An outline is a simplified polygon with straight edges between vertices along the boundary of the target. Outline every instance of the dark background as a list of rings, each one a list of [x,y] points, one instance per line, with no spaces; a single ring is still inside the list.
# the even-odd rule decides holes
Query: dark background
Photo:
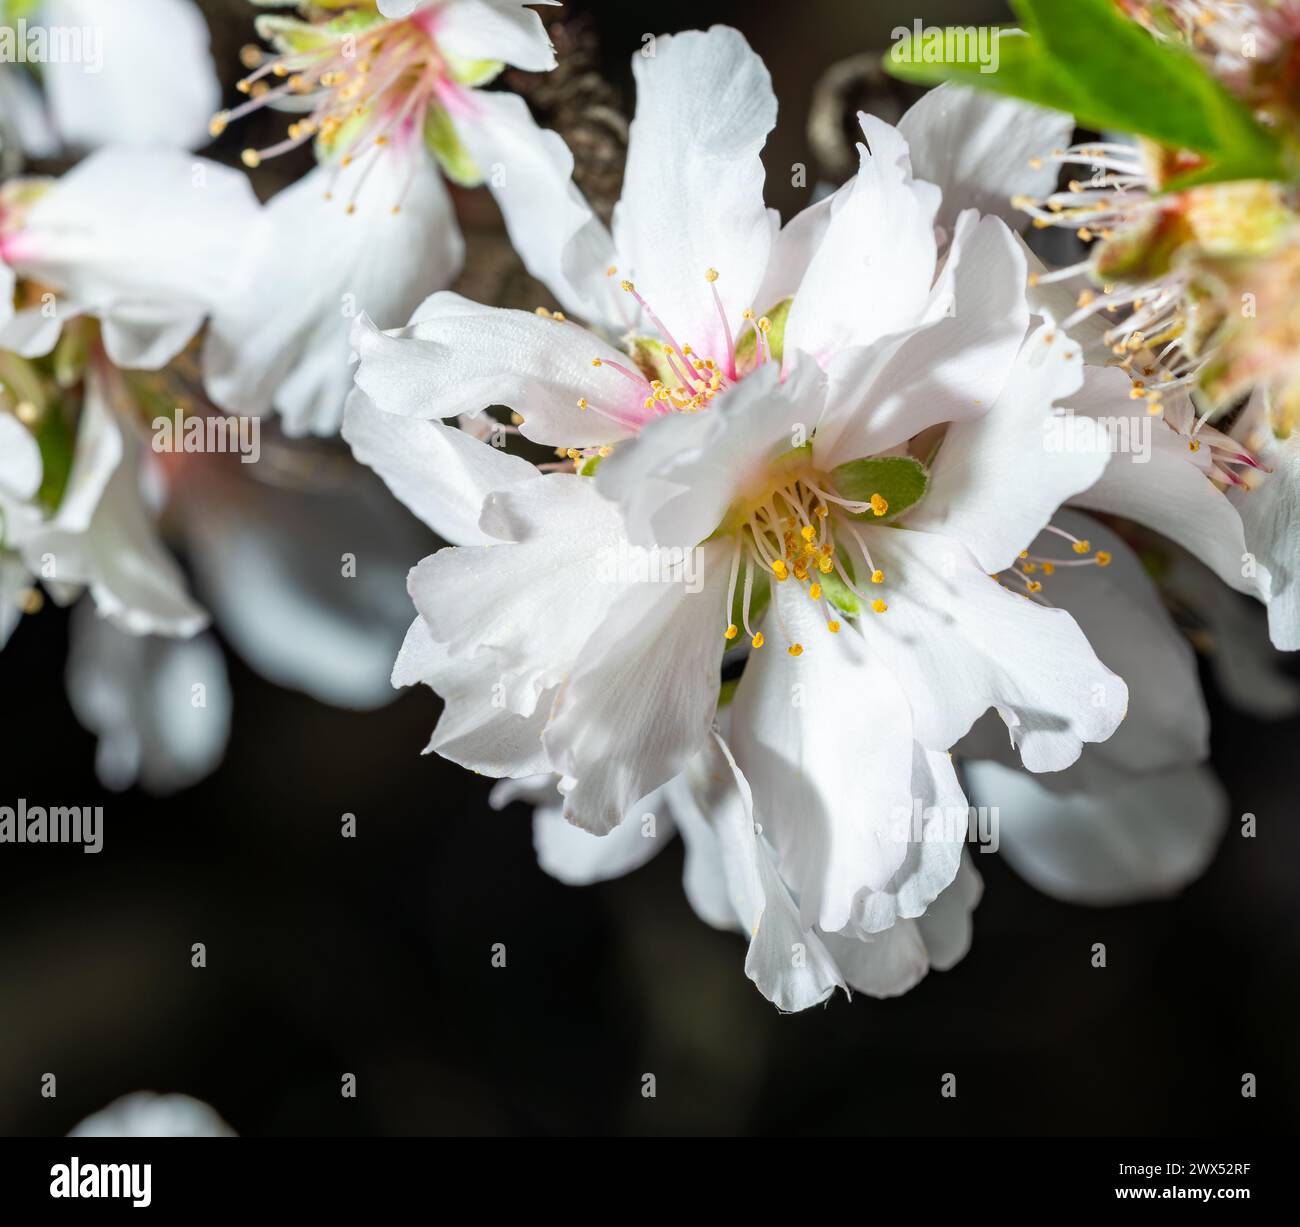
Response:
[[[1025,885],[995,856],[976,855],[986,886],[969,957],[894,1002],[842,998],[797,1016],[780,1016],[743,975],[744,942],[705,927],[681,892],[678,844],[629,878],[589,889],[563,888],[536,868],[526,810],[489,811],[487,781],[420,753],[437,709],[427,690],[406,693],[380,713],[343,713],[268,684],[231,658],[236,723],[224,766],[205,783],[171,799],[105,794],[93,778],[93,741],[73,719],[62,686],[68,615],[50,606],[22,624],[0,660],[5,719],[0,797],[105,805],[105,848],[97,857],[70,848],[0,845],[0,1134],[60,1134],[122,1093],[180,1090],[208,1101],[242,1134],[744,1133],[1262,1135],[1289,1129],[1300,1103],[1295,965],[1300,941],[1294,886],[1300,855],[1293,770],[1300,721],[1260,724],[1225,706],[1208,685],[1214,722],[1213,759],[1233,802],[1229,835],[1209,872],[1176,900],[1102,911],[1058,904]],[[772,201],[787,214],[802,203],[784,167],[811,159],[804,128],[814,81],[835,58],[888,43],[888,29],[917,15],[914,4],[724,4],[592,5],[608,75],[627,99],[627,61],[649,19],[658,32],[728,21],[742,28],[771,67],[783,111],[768,157]],[[209,0],[220,49],[249,40],[241,5]],[[999,5],[930,3],[925,22],[999,20]],[[491,205],[470,201],[465,224],[492,227]],[[1259,837],[1242,840],[1236,816],[1257,814]],[[339,838],[342,813],[358,815],[358,839]],[[40,1097],[42,1073],[58,1075],[57,1099]],[[190,967],[194,941],[207,943],[208,968]],[[1106,943],[1109,967],[1090,967],[1092,943]],[[1242,1073],[1258,1076],[1258,1098],[1241,1098]],[[940,1078],[957,1074],[958,1098],[940,1098]],[[358,1098],[341,1099],[340,1077],[357,1075]],[[337,567],[338,542],[320,540],[321,557]],[[507,945],[507,968],[490,965],[495,942]],[[645,1072],[657,1076],[657,1098],[640,1095]]]

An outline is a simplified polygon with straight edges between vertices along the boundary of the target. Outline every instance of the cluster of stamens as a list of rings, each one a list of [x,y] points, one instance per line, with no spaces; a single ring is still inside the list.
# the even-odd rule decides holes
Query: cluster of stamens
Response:
[[[1050,603],[1043,595],[1044,579],[1049,579],[1060,569],[1083,567],[1108,567],[1112,561],[1112,555],[1106,550],[1093,551],[1091,542],[1049,523],[1045,530],[1069,543],[1071,550],[1076,557],[1063,559],[1021,551],[1017,562],[1001,573],[991,576],[1004,586],[1039,604],[1050,607]],[[1007,580],[1014,581],[1014,587]]]
[[[392,140],[407,129],[423,123],[426,111],[446,87],[447,70],[430,31],[427,15],[418,12],[407,20],[382,22],[366,33],[326,40],[319,46],[272,56],[255,46],[246,46],[241,53],[242,64],[251,70],[236,86],[250,101],[212,117],[210,135],[218,136],[232,123],[266,106],[308,98],[315,104],[305,116],[289,123],[286,139],[263,149],[245,148],[241,158],[250,169],[318,138],[325,153],[336,157],[335,173],[367,154],[371,158],[346,207],[352,214],[367,175]],[[419,160],[413,159],[411,172],[391,211],[397,213],[413,181]]]

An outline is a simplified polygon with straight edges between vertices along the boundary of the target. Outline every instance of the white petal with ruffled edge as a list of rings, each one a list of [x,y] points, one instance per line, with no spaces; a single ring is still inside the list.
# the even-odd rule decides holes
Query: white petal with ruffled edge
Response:
[[[544,72],[555,68],[555,54],[540,17],[529,5],[558,5],[561,0],[444,0],[435,17],[435,34],[439,43],[455,55],[466,61],[498,60],[529,72]],[[401,0],[388,0],[380,6],[381,12],[402,7]],[[407,4],[406,13],[411,12],[414,6]],[[407,15],[394,11],[392,16]]]
[[[888,613],[863,616],[861,624],[869,648],[896,677],[911,704],[916,739],[929,749],[949,749],[987,708],[996,707],[1009,727],[1027,768],[1034,771],[1058,771],[1077,759],[1084,743],[1106,740],[1123,719],[1128,702],[1125,682],[1102,665],[1073,618],[1062,610],[1044,609],[992,580],[963,545],[946,537],[900,529],[866,529],[866,538],[876,565],[885,572]]]
[[[621,363],[626,357],[578,325],[545,318],[529,312],[481,306],[449,292],[423,303],[412,326],[384,334],[363,318],[353,330],[352,342],[360,357],[355,382],[380,410],[428,419],[477,414],[490,405],[505,405],[522,415],[521,433],[535,442],[564,447],[612,443],[628,436],[647,414],[641,407],[645,392],[610,369],[593,369],[593,359]],[[585,398],[592,407],[583,411],[577,402]]]

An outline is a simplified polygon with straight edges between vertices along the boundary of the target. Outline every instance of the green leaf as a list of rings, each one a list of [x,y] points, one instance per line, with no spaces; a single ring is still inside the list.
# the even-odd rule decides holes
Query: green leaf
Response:
[[[1140,134],[1173,149],[1189,149],[1205,157],[1209,164],[1164,186],[1174,190],[1192,184],[1243,178],[1289,179],[1290,167],[1278,137],[1255,120],[1250,111],[1189,52],[1174,43],[1160,42],[1119,12],[1112,0],[1013,0],[1027,34],[1005,31],[999,41],[996,71],[967,57],[957,60],[948,53],[962,54],[961,44],[939,47],[933,40],[909,38],[898,43],[886,57],[886,70],[904,79],[926,83],[953,80],[1073,114],[1082,125],[1098,129],[1117,129]]]
[[[879,495],[888,505],[886,511],[878,517],[873,510],[857,513],[853,517],[875,523],[889,522],[918,503],[925,494],[928,484],[928,472],[919,460],[906,456],[882,456],[848,462],[832,470],[831,477],[836,491],[845,498],[857,502],[871,502],[873,495]]]
[[[426,144],[438,160],[446,176],[461,187],[476,187],[483,183],[484,177],[470,153],[461,141],[450,116],[444,107],[432,104],[427,112],[424,130]]]
[[[779,362],[783,360],[783,349],[784,333],[793,298],[787,297],[767,311],[763,317],[769,320],[771,326],[767,334],[767,341],[770,347],[771,356]],[[756,332],[748,326],[736,345],[736,359],[737,369],[743,373],[753,368],[756,357]]]

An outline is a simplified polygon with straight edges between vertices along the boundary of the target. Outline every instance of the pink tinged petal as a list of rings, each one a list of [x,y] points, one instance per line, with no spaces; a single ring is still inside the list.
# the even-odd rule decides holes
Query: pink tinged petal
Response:
[[[801,349],[824,363],[846,348],[865,346],[917,324],[931,293],[937,253],[933,227],[940,197],[937,187],[913,180],[906,141],[896,130],[873,116],[860,115],[866,145],[860,147],[861,166],[849,194],[837,205],[794,297],[785,332],[786,353]]]
[[[411,574],[407,588],[437,641],[446,644],[451,657],[462,658],[484,650],[494,653],[508,708],[526,716],[534,713],[541,693],[567,679],[584,646],[622,590],[612,575],[605,574],[605,563],[623,539],[617,509],[599,496],[589,478],[552,474],[488,497],[480,526],[491,536],[517,534],[515,543],[445,549],[423,560]]]
[[[530,6],[558,4],[561,0],[448,0],[434,12],[436,38],[441,45],[464,60],[498,60],[530,72],[549,71],[555,67],[555,54],[540,17]],[[400,6],[404,0],[385,0],[389,7]]]
[[[624,356],[580,326],[520,311],[478,306],[454,294],[440,294],[421,307],[418,320],[409,327],[385,335],[364,319],[358,321],[351,342],[360,355],[356,384],[381,410],[425,419],[477,414],[490,405],[503,405],[521,414],[524,437],[553,446],[578,447],[616,442],[634,432],[648,412],[642,406],[643,394],[615,370],[594,368],[592,359],[618,363]],[[577,402],[585,399],[590,407],[582,410]]]
[[[193,0],[138,0],[106,4],[101,0],[44,0],[42,16],[46,25],[66,29],[93,29],[101,41],[102,65],[99,71],[89,71],[94,63],[50,63],[43,66],[43,79],[55,127],[68,145],[88,147],[129,145],[173,149],[196,148],[209,142],[208,121],[220,105],[221,93],[211,55],[207,23]]]
[[[944,422],[970,420],[986,414],[1005,388],[1029,324],[1025,297],[1025,265],[1018,242],[999,220],[977,218],[969,211],[961,216],[944,267],[914,326],[898,336],[888,336],[864,348],[846,350],[831,360],[827,415],[818,429],[816,453],[823,468],[886,451],[930,426]]]
[[[496,490],[504,490],[538,477],[538,470],[525,460],[435,420],[425,420],[391,414],[377,409],[358,388],[348,400],[341,434],[357,460],[373,469],[402,503],[450,544],[483,545],[495,540],[479,528],[479,516],[487,495]]]
[[[1090,418],[1068,419],[1052,409],[1080,387],[1084,370],[1076,343],[1046,324],[1026,339],[1000,396],[984,416],[950,426],[932,468],[926,498],[908,518],[908,528],[956,537],[969,547],[987,572],[1008,568],[1066,500],[1095,484],[1110,461],[1110,440],[1103,427]],[[1129,382],[1117,372],[1117,380],[1127,388]]]
[[[245,253],[238,283],[218,304],[203,354],[206,387],[216,402],[233,413],[260,414],[278,408],[288,434],[332,434],[338,431],[353,374],[349,362],[349,333],[358,314],[365,312],[382,327],[400,326],[429,294],[451,283],[462,264],[463,244],[447,192],[427,155],[416,146],[403,150],[395,144],[362,157],[345,170],[322,165],[272,199]],[[356,212],[348,214],[348,201],[356,194]],[[416,174],[408,191],[406,184],[413,168]],[[400,212],[392,211],[405,192]]]
[[[865,530],[874,561],[885,572],[888,612],[861,621],[869,652],[894,674],[911,704],[916,739],[929,749],[949,749],[989,707],[997,708],[1030,771],[1057,771],[1076,761],[1084,743],[1103,741],[1115,731],[1126,712],[1128,696],[1126,684],[1100,662],[1074,620],[1062,610],[1046,609],[1006,589],[988,575],[961,543],[936,535],[894,528]]]
[[[1029,217],[1009,203],[1015,195],[1043,196],[1055,188],[1060,166],[1049,156],[1053,150],[1069,145],[1075,123],[1071,116],[948,82],[928,92],[905,113],[897,126],[909,144],[914,175],[939,186],[944,197],[937,221],[950,232],[960,211],[969,207],[999,217],[1014,229],[1024,229]]]
[[[763,200],[764,173],[759,154],[776,120],[776,102],[766,67],[737,30],[717,25],[706,32],[692,31],[656,39],[652,55],[633,55],[633,70],[637,85],[637,112],[631,128],[622,197],[614,215],[615,244],[619,254],[619,277],[633,279],[640,294],[681,343],[722,363],[727,348],[723,329],[705,273],[713,268],[720,276],[714,285],[733,333],[737,333],[743,310],[771,306],[755,301],[772,245],[772,228]]]
[[[616,449],[595,474],[599,490],[623,508],[630,539],[640,545],[692,546],[712,534],[733,502],[746,490],[764,488],[772,460],[811,435],[826,395],[826,379],[816,364],[802,355],[783,382],[776,364],[769,362],[718,396],[707,412],[664,415],[651,421],[634,439]]]
[[[530,273],[547,287],[566,311],[620,334],[636,319],[632,302],[605,270],[615,261],[612,239],[573,182],[573,156],[558,133],[538,128],[524,100],[510,93],[473,91],[456,121],[457,134],[468,148],[502,212],[512,244]]]
[[[1222,840],[1229,802],[1215,775],[1206,767],[1182,767],[1145,773],[1087,770],[1088,755],[1065,774],[1067,781],[1035,776],[991,762],[972,762],[964,769],[974,802],[999,808],[1001,851],[1013,868],[1038,889],[1067,902],[1108,906],[1164,897],[1178,892],[1205,870]]]
[[[723,649],[730,553],[726,542],[714,542],[693,553],[698,582],[632,582],[623,588],[608,617],[582,647],[580,659],[562,690],[543,739],[557,770],[565,775],[565,816],[578,825],[601,834],[633,814],[640,799],[678,774],[705,742],[716,708]]]
[[[908,855],[908,835],[897,828],[911,819],[913,742],[906,697],[880,659],[870,653],[850,622],[837,635],[827,632],[825,618],[801,586],[791,581],[773,584],[773,607],[764,620],[765,646],[752,652],[734,700],[732,739],[738,763],[760,796],[765,828],[781,860],[782,871],[799,899],[802,924],[833,932],[847,927],[863,894],[885,889]],[[788,654],[787,635],[804,650],[797,658]]]

